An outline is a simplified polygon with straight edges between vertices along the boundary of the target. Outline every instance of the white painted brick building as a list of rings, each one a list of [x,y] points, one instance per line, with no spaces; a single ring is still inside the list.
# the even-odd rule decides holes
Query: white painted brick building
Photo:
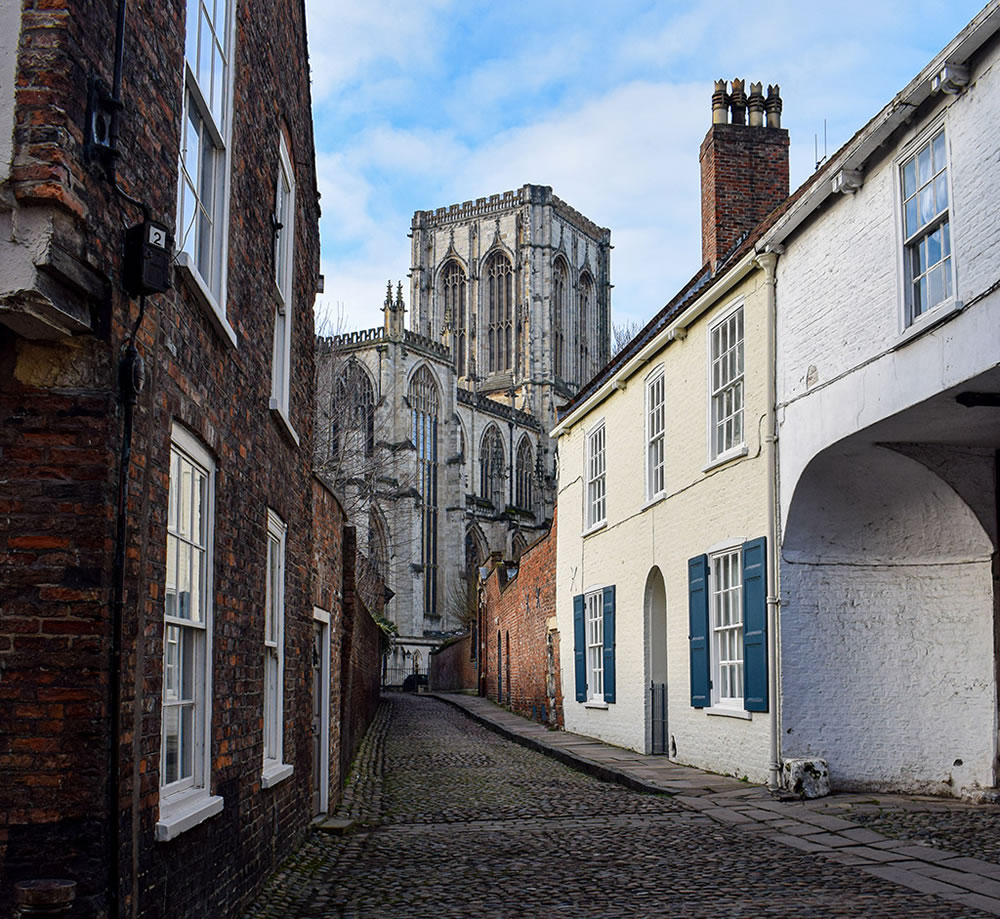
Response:
[[[970,794],[997,785],[997,452],[1000,447],[1000,122],[1000,8],[993,2],[808,183],[760,244],[782,252],[777,263],[777,408],[779,425],[782,755],[826,758],[834,786]]]

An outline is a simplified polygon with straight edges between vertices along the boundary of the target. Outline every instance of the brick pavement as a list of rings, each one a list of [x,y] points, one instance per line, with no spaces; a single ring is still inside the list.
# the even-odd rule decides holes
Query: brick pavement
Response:
[[[456,697],[451,701],[473,710],[477,721],[433,698],[395,694],[386,697],[356,760],[338,815],[353,830],[339,834],[314,829],[299,851],[282,866],[245,919],[342,916],[353,917],[675,916],[679,917],[770,916],[972,917],[985,915],[974,908],[992,897],[992,890],[961,887],[952,875],[974,876],[946,858],[933,863],[913,857],[906,842],[881,843],[881,835],[833,816],[762,798],[757,788],[670,764],[673,794],[647,793],[660,785],[663,763],[563,733],[550,733],[483,700]],[[527,742],[603,772],[604,781],[524,747]],[[858,871],[861,848],[880,853]],[[906,873],[920,878],[904,888],[896,876]]]

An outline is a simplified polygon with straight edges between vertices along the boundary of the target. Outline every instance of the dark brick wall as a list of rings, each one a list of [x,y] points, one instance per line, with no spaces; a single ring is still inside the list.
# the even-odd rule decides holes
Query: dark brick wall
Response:
[[[382,615],[384,606],[380,591],[374,602],[375,609],[369,611],[358,588],[359,582],[373,583],[373,576],[366,558],[357,551],[356,531],[352,526],[344,529],[343,620],[341,696],[343,703],[341,715],[341,778],[346,777],[351,762],[377,709],[380,692],[381,664],[384,647],[384,635],[372,614]]]
[[[789,195],[788,133],[786,129],[733,124],[713,124],[700,147],[703,264],[713,265],[731,251],[741,235],[751,230]]]
[[[310,814],[312,606],[329,586],[314,584],[311,471],[313,348],[312,309],[319,264],[318,218],[303,5],[299,0],[241,0],[237,7],[227,314],[239,340],[235,350],[223,339],[178,276],[173,292],[149,298],[137,342],[148,372],[135,414],[122,654],[122,731],[119,751],[122,897],[128,915],[179,917],[236,915],[307,826]],[[81,157],[88,74],[95,71],[110,83],[114,2],[25,2],[17,76],[14,171],[3,208],[48,215],[54,223],[58,246],[73,266],[107,281],[105,297],[87,296],[56,273],[43,278],[46,295],[87,303],[94,333],[37,342],[0,327],[0,579],[4,586],[0,644],[0,851],[0,915],[9,913],[12,883],[23,877],[68,876],[79,881],[82,915],[106,914],[110,594],[122,411],[116,397],[116,357],[139,308],[119,292],[121,227],[139,217]],[[158,811],[168,457],[173,423],[184,424],[216,459],[211,790],[226,800],[223,812],[166,844],[152,839]],[[177,197],[184,2],[135,0],[128,7],[119,183],[170,226]],[[268,506],[287,522],[284,759],[295,766],[293,776],[271,789],[261,789],[264,568]],[[268,411],[275,302],[270,225],[282,125],[289,135],[297,181],[293,309],[291,420],[301,441],[294,445]],[[359,655],[372,643],[358,640]]]
[[[563,720],[559,662],[558,632],[555,628],[556,523],[554,519],[551,530],[522,555],[516,576],[506,581],[503,565],[495,569],[486,581],[483,613],[483,674],[487,696],[521,714],[539,720],[555,726],[563,727]],[[498,659],[498,637],[502,653]],[[498,684],[498,663],[502,682]]]
[[[473,637],[470,632],[433,652],[430,657],[429,688],[434,691],[476,690],[478,685],[478,669],[474,654]]]

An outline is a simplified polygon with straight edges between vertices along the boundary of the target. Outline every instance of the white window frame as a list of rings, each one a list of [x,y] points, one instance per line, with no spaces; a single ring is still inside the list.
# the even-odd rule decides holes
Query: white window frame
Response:
[[[707,339],[708,431],[709,468],[746,454],[746,427],[745,423],[746,405],[746,334],[744,302],[739,299],[718,316],[708,327]],[[714,344],[716,331],[731,323],[738,315],[741,332],[737,355],[739,367],[723,384],[717,385],[716,364],[721,362],[723,354],[716,355]],[[731,442],[726,442],[721,448],[717,437],[718,429],[732,419],[738,419],[739,437],[733,436]],[[726,395],[730,391],[739,394],[739,408],[723,417],[720,411]],[[727,347],[724,354],[729,354],[733,347]]]
[[[894,190],[896,205],[896,221],[900,307],[900,332],[914,334],[936,323],[961,305],[957,298],[957,261],[954,236],[954,203],[949,133],[945,119],[939,119],[915,136],[894,160]],[[947,195],[947,206],[908,237],[906,231],[906,207],[908,199],[904,189],[904,171],[908,163],[915,160],[925,147],[933,148],[933,143],[938,134],[943,134],[945,163],[943,169],[935,171],[935,177],[945,172],[943,185]],[[948,228],[949,244],[948,266],[945,270],[946,293],[942,299],[914,314],[912,262],[913,250],[945,224]],[[917,197],[919,203],[919,186]]]
[[[607,519],[607,449],[605,420],[601,419],[587,432],[586,441],[585,491],[584,495],[585,507],[585,533],[593,531],[606,525]]]
[[[193,49],[196,59],[202,56],[198,43],[202,38],[201,15],[205,0],[188,0],[187,9],[185,58],[183,68],[183,95],[179,165],[176,231],[176,263],[195,298],[206,311],[220,335],[234,347],[237,342],[236,334],[228,320],[226,310],[227,294],[229,215],[231,180],[231,150],[236,9],[237,0],[226,0],[226,21],[223,25],[223,47],[222,85],[218,90],[219,111],[212,112],[212,102],[216,95],[214,67],[206,78],[207,86],[200,85],[196,71],[199,61],[190,61],[189,54]],[[197,177],[192,177],[185,165],[189,133],[193,129],[189,117],[192,105],[203,126],[200,140],[211,153],[211,169],[205,170],[203,161],[197,164]],[[202,238],[185,206],[187,190],[199,203],[209,196],[206,192],[209,183],[212,200],[205,212],[211,223],[211,234],[207,244]],[[205,252],[200,257],[196,249],[203,245]]]
[[[604,631],[603,588],[586,592],[584,596],[585,657],[586,667],[587,702],[604,704]]]
[[[734,542],[708,554],[709,625],[712,691],[712,708],[743,713],[745,692],[745,665],[743,647],[743,594],[742,543]],[[726,570],[728,584],[723,587],[721,574]],[[730,691],[733,686],[739,689],[739,695]]]
[[[167,585],[177,577],[176,571],[171,578],[169,550],[165,584],[163,701],[161,713],[161,739],[159,811],[155,832],[156,841],[167,841],[221,811],[223,807],[223,797],[211,795],[211,755],[213,606],[215,463],[213,458],[197,439],[177,424],[172,430],[168,494],[167,542],[174,540],[177,546],[188,545],[190,554],[201,551],[201,588],[196,615],[198,619],[169,614],[166,607]],[[168,630],[172,627],[191,630],[196,659],[192,676],[193,705],[192,728],[192,774],[165,784],[167,732],[165,728],[168,707],[175,707],[172,700],[168,702],[169,687],[168,668]],[[204,477],[202,534],[187,534],[173,521],[181,510],[182,484],[174,475],[181,470],[181,462]],[[180,566],[180,548],[174,550],[175,565]]]
[[[665,381],[664,368],[662,364],[645,377],[645,493],[647,504],[656,501],[665,494]]]
[[[276,229],[274,243],[275,284],[277,295],[272,363],[272,391],[269,408],[276,414],[298,445],[298,438],[290,421],[290,370],[293,304],[294,252],[294,236],[296,209],[296,187],[294,170],[283,131],[279,133],[279,165],[276,187],[274,220],[280,228]]]
[[[284,706],[285,614],[285,583],[287,536],[287,526],[278,514],[267,508],[267,549],[265,561],[265,585],[263,654],[264,658],[263,713],[263,755],[262,786],[267,789],[293,774],[293,766],[283,762]]]

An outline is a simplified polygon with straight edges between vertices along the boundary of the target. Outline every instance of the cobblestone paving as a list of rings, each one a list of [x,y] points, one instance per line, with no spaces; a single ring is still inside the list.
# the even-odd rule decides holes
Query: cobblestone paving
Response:
[[[937,809],[917,810],[877,810],[873,812],[854,812],[844,815],[849,819],[891,838],[913,841],[947,850],[962,855],[1000,864],[1000,809],[985,811],[978,809],[955,811],[953,807],[948,813]]]
[[[277,874],[246,919],[290,919],[294,917],[623,917],[908,917],[971,917],[983,914],[864,875],[819,857],[762,842],[751,832],[722,826],[666,797],[642,794],[588,777],[494,734],[437,700],[394,694],[385,700],[360,752],[338,814],[358,819],[360,828],[346,838],[314,832]]]

